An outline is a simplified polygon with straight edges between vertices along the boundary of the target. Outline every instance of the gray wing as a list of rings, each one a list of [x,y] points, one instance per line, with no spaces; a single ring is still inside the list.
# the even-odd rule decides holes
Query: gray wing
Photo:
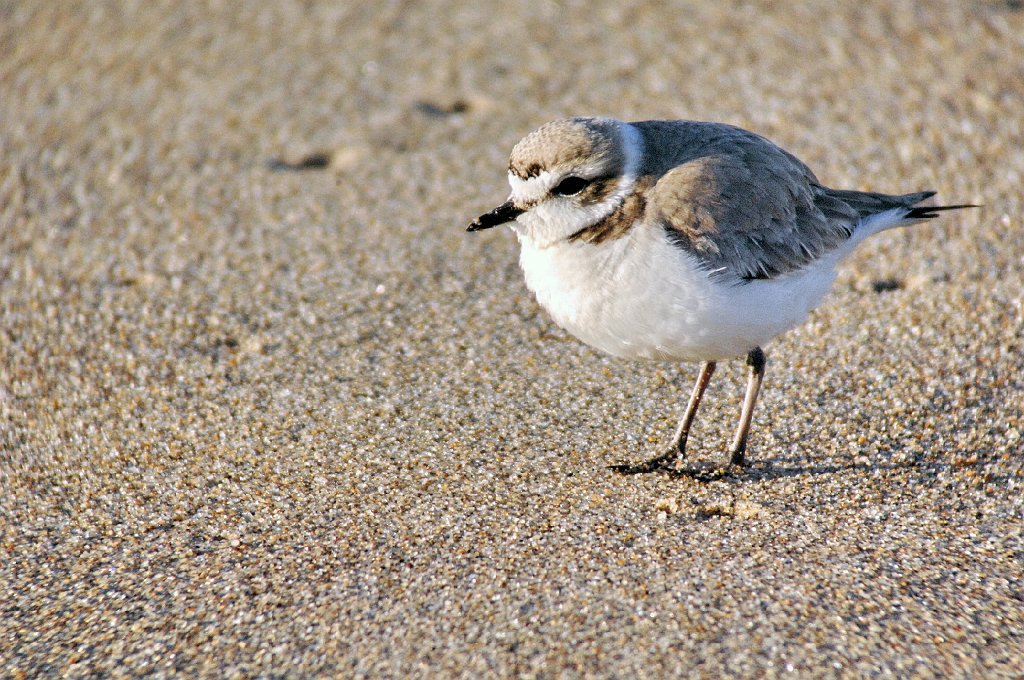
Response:
[[[700,257],[712,272],[741,279],[771,278],[800,268],[848,240],[862,218],[897,207],[908,208],[931,194],[927,192],[897,196],[851,191],[838,191],[821,186],[812,172],[801,161],[764,138],[735,127],[720,124],[680,122],[668,123],[650,122],[636,124],[649,148],[665,152],[640,171],[649,185],[646,218],[664,227],[674,244]]]

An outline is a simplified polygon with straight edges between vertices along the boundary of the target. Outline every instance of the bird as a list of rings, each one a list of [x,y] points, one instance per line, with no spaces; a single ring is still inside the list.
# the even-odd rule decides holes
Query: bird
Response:
[[[520,242],[520,264],[528,288],[557,324],[586,344],[618,358],[701,363],[701,368],[671,443],[649,459],[608,466],[617,473],[692,472],[679,467],[701,400],[719,361],[745,357],[749,375],[740,416],[723,471],[742,470],[748,463],[746,453],[752,418],[768,360],[762,347],[770,340],[802,323],[829,291],[837,274],[837,265],[865,239],[884,230],[925,221],[946,212],[975,205],[922,205],[936,193],[932,190],[897,195],[829,188],[800,160],[765,137],[729,124],[686,120],[623,121],[606,117],[575,117],[546,123],[517,142],[508,162],[509,198],[473,221],[466,230],[474,232],[508,224]]]

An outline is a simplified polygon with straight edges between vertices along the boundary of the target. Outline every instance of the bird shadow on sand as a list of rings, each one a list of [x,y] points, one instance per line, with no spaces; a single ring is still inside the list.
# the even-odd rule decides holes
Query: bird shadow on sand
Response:
[[[997,461],[980,459],[962,463],[928,461],[914,459],[903,462],[863,462],[808,464],[780,463],[777,458],[752,462],[745,467],[728,466],[708,461],[690,461],[678,468],[667,468],[655,470],[653,474],[664,475],[674,479],[688,479],[703,483],[722,481],[737,484],[788,479],[807,476],[830,475],[855,472],[872,473],[883,471],[917,471],[937,475],[944,470],[969,468],[982,469],[994,465]],[[1003,477],[1010,478],[1011,474],[993,476],[994,482]]]

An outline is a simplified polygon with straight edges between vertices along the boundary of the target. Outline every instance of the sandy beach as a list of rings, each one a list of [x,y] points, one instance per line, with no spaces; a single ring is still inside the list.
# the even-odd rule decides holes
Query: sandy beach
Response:
[[[1020,677],[1024,661],[1024,10],[1019,2],[480,2],[59,2],[12,1],[0,5],[0,672],[5,677],[899,677]],[[513,143],[543,122],[570,115],[717,120],[759,132],[802,158],[828,186],[898,193],[934,189],[940,202],[982,205],[868,240],[841,268],[834,291],[806,324],[765,346],[769,362],[744,474],[707,483],[663,474],[619,477],[607,465],[651,453],[672,434],[699,366],[619,361],[584,346],[554,325],[523,284],[515,236],[503,229],[467,235],[466,224],[507,197],[506,162]],[[738,416],[746,374],[740,360],[720,363],[689,442],[693,462],[720,462]]]

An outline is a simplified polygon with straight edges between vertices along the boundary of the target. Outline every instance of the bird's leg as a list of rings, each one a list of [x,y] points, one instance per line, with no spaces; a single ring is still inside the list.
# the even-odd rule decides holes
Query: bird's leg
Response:
[[[703,364],[700,373],[692,391],[686,410],[673,439],[667,450],[651,459],[638,463],[622,463],[610,466],[613,471],[623,474],[635,474],[651,472],[660,469],[666,468],[681,454],[685,455],[685,449],[690,428],[693,422],[701,400],[716,367],[716,362],[708,361]]]
[[[716,362],[710,361],[703,364],[700,373],[691,393],[684,416],[681,420],[668,451],[674,459],[676,455],[684,455],[689,432],[704,393],[716,368]]]
[[[766,357],[760,347],[756,347],[748,353],[746,362],[750,368],[747,389],[742,408],[740,420],[730,451],[730,465],[741,466],[745,465],[745,451],[754,408],[765,371]]]

